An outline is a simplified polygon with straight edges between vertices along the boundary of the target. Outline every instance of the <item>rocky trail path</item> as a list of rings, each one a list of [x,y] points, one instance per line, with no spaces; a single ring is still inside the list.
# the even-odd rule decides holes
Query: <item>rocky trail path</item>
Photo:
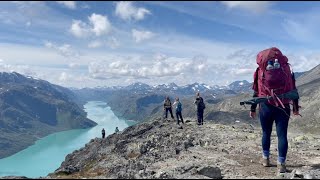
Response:
[[[94,139],[83,148],[68,155],[60,168],[45,178],[162,178],[182,178],[186,179],[193,178],[221,178],[226,179],[235,178],[246,179],[244,178],[275,179],[299,179],[320,178],[320,137],[315,135],[306,135],[291,133],[288,134],[289,144],[289,148],[287,160],[287,168],[290,172],[280,175],[277,174],[276,162],[277,158],[277,138],[273,131],[271,150],[271,162],[273,166],[268,168],[261,165],[261,130],[257,127],[246,124],[224,125],[205,122],[203,126],[198,126],[194,120],[188,119],[181,130],[173,121],[164,121],[160,119],[155,119],[128,128],[123,131],[111,135],[104,139],[98,138]]]

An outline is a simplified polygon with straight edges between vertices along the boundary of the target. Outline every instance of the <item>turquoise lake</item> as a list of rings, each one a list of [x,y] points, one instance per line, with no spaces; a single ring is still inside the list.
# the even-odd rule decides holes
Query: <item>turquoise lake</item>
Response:
[[[103,127],[106,132],[106,136],[115,132],[115,128],[118,127],[120,131],[129,126],[135,123],[131,121],[122,120],[116,117],[106,103],[97,101],[92,101],[85,104],[84,109],[87,113],[89,119],[94,121],[99,124],[93,128],[72,130],[55,133],[45,137],[35,142],[35,144],[7,158],[0,159],[0,177],[12,175],[17,176],[25,176],[31,178],[43,177],[50,173],[55,171],[61,164],[64,160],[66,155],[82,147],[92,139],[97,137],[101,138],[101,131]]]

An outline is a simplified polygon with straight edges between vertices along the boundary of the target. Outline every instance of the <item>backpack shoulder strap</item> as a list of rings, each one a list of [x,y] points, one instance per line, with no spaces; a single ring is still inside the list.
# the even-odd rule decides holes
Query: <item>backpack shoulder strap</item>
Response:
[[[254,75],[254,80],[252,89],[256,92],[260,91],[259,90],[258,85],[258,80],[259,72],[258,74],[259,70],[259,67],[258,67],[255,72]]]

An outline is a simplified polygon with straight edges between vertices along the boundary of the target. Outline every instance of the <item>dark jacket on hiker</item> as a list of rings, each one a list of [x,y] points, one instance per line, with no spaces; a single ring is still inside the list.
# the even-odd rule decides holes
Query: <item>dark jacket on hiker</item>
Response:
[[[164,102],[164,108],[165,114],[165,118],[167,118],[168,112],[169,110],[172,119],[174,119],[173,113],[172,110],[172,105],[170,100],[169,97],[166,97],[165,101]]]
[[[106,130],[102,129],[102,138],[105,138],[105,131]]]
[[[197,113],[198,125],[203,125],[203,117],[205,106],[203,98],[198,95],[196,98],[195,102],[193,103],[196,105]]]

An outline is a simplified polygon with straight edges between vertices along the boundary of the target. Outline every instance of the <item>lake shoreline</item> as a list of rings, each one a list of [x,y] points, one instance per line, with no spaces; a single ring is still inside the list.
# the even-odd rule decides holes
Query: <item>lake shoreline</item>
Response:
[[[87,113],[87,118],[91,119],[98,124],[92,128],[78,129],[56,132],[38,140],[32,145],[13,155],[2,159],[0,159],[0,177],[9,176],[23,176],[31,178],[43,177],[49,173],[55,171],[65,159],[66,155],[85,146],[91,139],[97,138],[101,138],[101,131],[103,127],[106,131],[106,137],[114,132],[116,127],[118,127],[120,131],[134,123],[116,117],[109,106],[105,106],[106,102],[94,101],[89,101],[84,105],[84,109]]]

